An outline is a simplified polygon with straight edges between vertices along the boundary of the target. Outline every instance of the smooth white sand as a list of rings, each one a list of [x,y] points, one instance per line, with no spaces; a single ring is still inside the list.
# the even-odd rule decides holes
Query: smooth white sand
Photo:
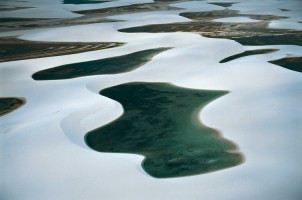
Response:
[[[301,135],[301,122],[302,78],[301,73],[294,72],[266,62],[270,60],[284,57],[288,54],[301,56],[302,47],[285,45],[261,47],[244,47],[234,41],[222,39],[210,39],[202,37],[197,34],[185,33],[150,34],[144,33],[133,34],[116,32],[117,29],[144,23],[141,20],[124,15],[128,22],[96,24],[62,28],[37,30],[32,33],[28,32],[21,37],[25,39],[60,41],[116,41],[129,42],[125,46],[104,50],[64,56],[0,63],[0,86],[1,96],[18,96],[27,98],[26,105],[9,114],[1,117],[0,138],[0,177],[1,190],[0,195],[1,199],[24,200],[40,199],[51,200],[81,199],[96,200],[101,199],[120,200],[128,199],[165,200],[169,199],[182,200],[197,200],[201,199],[214,200],[232,200],[236,199],[249,200],[297,200],[301,195],[302,172],[301,167],[302,140]],[[212,173],[188,177],[168,179],[154,179],[145,174],[140,165],[143,157],[138,155],[102,153],[96,152],[86,147],[82,139],[86,132],[107,123],[121,115],[123,111],[119,103],[99,95],[99,90],[114,85],[133,81],[168,82],[184,87],[221,90],[230,90],[229,94],[209,104],[200,114],[200,118],[205,124],[221,131],[224,137],[237,143],[247,159],[242,165]],[[117,75],[101,75],[67,80],[49,81],[35,81],[30,77],[34,72],[59,65],[120,55],[155,47],[176,47],[154,57],[152,61],[134,71]],[[223,64],[218,64],[221,59],[243,51],[257,48],[277,48],[281,50],[268,54],[245,57]],[[165,23],[166,12],[158,12],[156,17],[150,15],[150,19],[143,13],[148,23]],[[184,19],[175,16],[175,21]]]
[[[228,18],[223,18],[215,19],[212,21],[218,22],[233,23],[247,23],[254,22],[258,22],[261,20],[255,20],[248,17],[226,17]]]

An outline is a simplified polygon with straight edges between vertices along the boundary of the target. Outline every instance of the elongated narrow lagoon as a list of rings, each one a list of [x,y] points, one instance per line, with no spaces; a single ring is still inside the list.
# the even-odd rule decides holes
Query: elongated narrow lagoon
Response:
[[[205,126],[198,121],[197,116],[200,109],[213,100],[227,93],[224,91],[215,91],[188,89],[177,87],[166,83],[127,83],[102,90],[100,94],[110,98],[119,102],[123,105],[125,112],[121,117],[111,123],[87,133],[85,138],[88,146],[97,151],[104,152],[112,152],[142,154],[146,157],[142,164],[143,169],[150,175],[154,177],[161,178],[185,176],[206,173],[238,165],[243,159],[235,144],[228,140],[222,138],[218,131]]]
[[[236,54],[232,56],[225,58],[218,63],[224,63],[229,62],[233,60],[237,60],[236,59],[248,56],[263,54],[271,53],[279,50],[277,49],[258,49],[254,50],[249,50],[242,53]]]
[[[31,77],[36,80],[47,80],[68,79],[94,75],[107,74],[113,74],[127,72],[135,69],[141,66],[147,62],[153,57],[158,54],[171,48],[158,48],[156,49],[150,49],[136,52],[129,54],[116,57],[112,57],[103,59],[71,64],[64,65],[53,68],[48,69],[37,72]]]

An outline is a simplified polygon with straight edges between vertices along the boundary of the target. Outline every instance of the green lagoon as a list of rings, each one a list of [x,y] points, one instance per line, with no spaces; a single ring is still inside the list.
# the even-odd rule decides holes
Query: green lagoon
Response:
[[[0,116],[7,114],[15,110],[25,104],[25,99],[9,97],[5,98],[7,97],[1,97],[0,100]]]
[[[141,66],[147,62],[153,57],[158,54],[171,48],[158,48],[156,49],[151,49],[140,51],[125,55],[97,60],[90,61],[70,64],[60,66],[44,70],[37,72],[32,76],[34,80],[49,80],[68,79],[81,77],[88,76],[106,74],[114,74],[126,72],[133,70]]]
[[[223,138],[217,130],[208,127],[199,122],[197,117],[200,109],[210,102],[228,93],[224,91],[217,91],[199,90],[182,88],[166,83],[127,83],[102,90],[100,94],[117,101],[123,105],[125,112],[120,118],[106,125],[87,133],[85,139],[88,146],[97,151],[104,152],[127,153],[139,154],[145,156],[142,166],[147,173],[152,176],[158,178],[178,177],[206,173],[227,168],[238,165],[243,161],[243,157],[238,153],[236,145],[230,141]]]
[[[103,3],[108,2],[113,0],[63,0],[63,4],[92,4]]]
[[[275,52],[279,50],[277,49],[259,49],[255,50],[249,50],[242,53],[236,54],[229,57],[225,58],[218,63],[224,63],[229,62],[236,59],[243,57],[254,55],[265,54]]]
[[[278,65],[287,69],[298,72],[300,72],[301,74],[302,70],[302,57],[286,57],[281,59],[270,61],[269,62],[273,64]]]

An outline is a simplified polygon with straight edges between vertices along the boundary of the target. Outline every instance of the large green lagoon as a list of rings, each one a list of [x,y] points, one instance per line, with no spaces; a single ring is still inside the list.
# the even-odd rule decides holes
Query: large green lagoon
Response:
[[[143,169],[150,175],[154,177],[161,178],[185,176],[206,173],[231,167],[240,164],[243,159],[235,144],[221,136],[217,130],[207,127],[200,123],[197,116],[200,109],[213,100],[228,93],[224,91],[217,91],[199,90],[182,88],[166,83],[127,83],[102,90],[100,94],[120,102],[124,108],[124,114],[116,120],[106,125],[87,133],[85,138],[88,146],[97,151],[104,152],[108,152],[131,153],[144,155],[145,159],[142,164]]]

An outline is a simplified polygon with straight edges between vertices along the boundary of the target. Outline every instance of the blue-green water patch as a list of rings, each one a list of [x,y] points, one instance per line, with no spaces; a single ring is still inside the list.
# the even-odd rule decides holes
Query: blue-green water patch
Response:
[[[56,67],[40,71],[32,75],[33,79],[38,80],[47,80],[68,79],[87,76],[105,74],[114,74],[126,72],[133,70],[141,66],[147,62],[153,57],[158,54],[171,48],[158,48],[156,49],[150,49],[132,53],[130,54],[114,57],[103,59],[84,62],[69,64]]]
[[[225,63],[239,58],[248,56],[255,55],[271,53],[279,50],[277,49],[259,49],[255,50],[249,50],[242,53],[233,55],[229,57],[225,58],[218,63]]]
[[[20,98],[4,97],[2,98],[0,98],[0,116],[4,115],[13,111],[25,104],[25,100]]]
[[[301,74],[302,70],[302,57],[288,57],[280,59],[277,60],[269,61],[270,63],[281,66],[287,69],[298,72],[300,72]]]
[[[90,4],[103,3],[113,1],[111,0],[63,0],[63,4]]]
[[[206,173],[231,167],[240,164],[243,159],[235,144],[221,136],[217,130],[207,127],[198,121],[197,116],[200,109],[213,100],[228,93],[224,91],[214,91],[187,89],[178,87],[165,83],[127,83],[102,90],[100,94],[115,100],[119,102],[123,105],[125,112],[122,116],[113,122],[87,133],[85,139],[88,146],[97,151],[104,152],[131,153],[144,155],[145,159],[142,164],[143,169],[151,176],[159,178],[178,177]]]

